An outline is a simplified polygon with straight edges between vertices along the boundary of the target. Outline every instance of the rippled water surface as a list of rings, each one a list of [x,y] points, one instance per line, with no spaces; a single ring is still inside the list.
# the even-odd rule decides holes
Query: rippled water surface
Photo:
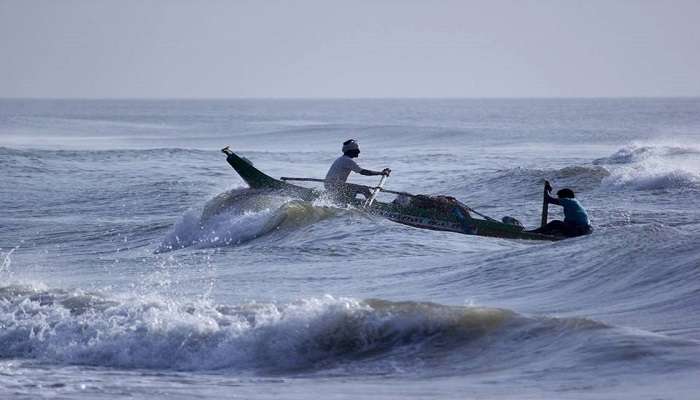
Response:
[[[101,398],[306,398],[695,399],[700,391],[700,164],[700,99],[591,99],[587,100],[324,100],[126,101],[0,100],[0,397],[92,399]],[[590,215],[596,231],[590,236],[549,243],[476,237],[410,228],[321,200],[309,202],[276,193],[248,190],[218,150],[227,144],[271,176],[322,177],[347,138],[357,138],[362,148],[359,164],[370,169],[392,168],[389,189],[419,193],[452,195],[489,216],[515,216],[530,228],[539,224],[543,178],[574,190]],[[374,186],[378,178],[354,176],[351,181]],[[553,205],[550,217],[562,217]]]

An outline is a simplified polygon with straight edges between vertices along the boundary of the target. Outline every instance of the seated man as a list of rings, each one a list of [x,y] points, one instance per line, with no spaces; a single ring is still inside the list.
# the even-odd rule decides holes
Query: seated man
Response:
[[[548,223],[545,226],[532,231],[537,233],[552,234],[563,234],[564,236],[571,237],[579,236],[591,233],[592,231],[587,213],[575,196],[574,192],[571,189],[565,188],[557,191],[557,198],[552,197],[546,193],[546,200],[548,203],[555,204],[562,206],[564,210],[564,221],[554,220]],[[547,192],[551,192],[552,188],[548,181],[545,186]]]
[[[371,196],[370,190],[366,187],[358,185],[348,184],[346,181],[351,171],[367,176],[383,175],[388,176],[392,170],[386,168],[381,171],[376,171],[363,169],[352,159],[358,157],[360,153],[359,145],[353,138],[344,142],[342,148],[343,155],[336,159],[330,168],[325,178],[325,187],[335,200],[345,202],[349,200],[354,199],[357,193],[362,193],[367,199]]]

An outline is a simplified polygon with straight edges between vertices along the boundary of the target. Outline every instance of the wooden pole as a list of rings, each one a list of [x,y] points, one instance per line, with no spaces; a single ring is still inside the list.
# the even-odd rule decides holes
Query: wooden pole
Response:
[[[385,182],[388,176],[386,175],[382,175],[379,182],[378,186],[374,188],[373,192],[371,194],[370,198],[367,199],[364,205],[365,208],[370,207],[374,201],[377,195],[382,189],[383,185]]]
[[[365,207],[369,206],[373,203],[375,195],[380,191],[386,193],[406,196],[411,197],[419,197],[411,193],[388,190],[383,188],[384,180],[382,177],[378,186],[374,187],[362,185],[356,185],[358,186],[366,188],[371,190],[373,194],[371,201],[367,200],[365,203]],[[284,181],[295,181],[318,182],[325,182],[325,179],[310,178],[282,177],[280,179]],[[469,207],[465,204],[457,201],[458,204],[466,209],[470,212],[480,216],[488,220],[499,222],[492,218],[480,213]]]
[[[542,208],[541,223],[541,227],[542,227],[546,226],[548,218],[548,203],[547,199],[548,195],[548,186],[549,186],[547,181],[545,181],[545,184],[543,192],[543,203]]]

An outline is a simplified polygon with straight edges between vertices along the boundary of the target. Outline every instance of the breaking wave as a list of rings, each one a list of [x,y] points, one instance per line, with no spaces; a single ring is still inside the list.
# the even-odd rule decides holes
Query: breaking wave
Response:
[[[485,187],[496,187],[505,183],[510,186],[515,185],[525,188],[533,188],[545,178],[553,180],[559,185],[586,189],[601,186],[637,190],[696,189],[700,187],[700,148],[693,146],[643,146],[631,145],[618,150],[610,156],[596,159],[587,165],[573,165],[558,169],[542,169],[514,168],[498,171],[495,177],[491,177],[479,184]]]
[[[692,155],[700,155],[700,148],[693,147],[673,146],[638,146],[632,145],[621,149],[608,157],[599,158],[593,161],[593,164],[598,165],[623,164],[629,164],[638,162],[655,157],[666,157]]]
[[[200,247],[217,247],[241,244],[268,234],[296,229],[336,215],[339,210],[288,197],[272,191],[244,189],[235,189],[221,194],[206,203],[202,209],[192,209],[185,213],[166,236],[156,252],[162,252],[191,246]]]
[[[700,187],[700,162],[698,162],[699,149],[695,147],[653,146],[630,146],[619,150],[611,156],[594,160],[595,165],[607,165],[611,170],[610,176],[602,183],[616,187],[629,188],[636,190],[655,190],[696,188]]]
[[[362,368],[375,373],[426,367],[433,363],[462,371],[505,369],[542,358],[556,364],[572,358],[590,359],[592,367],[646,357],[657,362],[670,352],[689,351],[687,363],[697,351],[697,344],[646,333],[633,333],[587,319],[526,317],[504,309],[441,305],[430,303],[324,297],[303,299],[288,303],[247,303],[235,305],[217,305],[207,301],[183,302],[160,298],[119,298],[97,293],[48,289],[29,286],[16,285],[0,287],[0,358],[33,359],[60,364],[176,370],[294,371]]]
[[[650,190],[673,189],[696,188],[700,183],[700,176],[691,172],[680,169],[676,169],[656,165],[658,166],[642,166],[618,171],[604,182],[617,187],[630,187],[637,190]]]
[[[462,184],[449,189],[453,191],[466,191],[471,196],[478,190],[490,193],[500,193],[500,196],[512,196],[513,187],[524,192],[540,193],[544,179],[552,180],[558,186],[567,186],[579,189],[588,189],[596,187],[611,174],[605,167],[594,165],[572,165],[558,169],[509,168],[497,171],[481,178],[474,184],[467,187]],[[467,176],[463,180],[467,180]]]

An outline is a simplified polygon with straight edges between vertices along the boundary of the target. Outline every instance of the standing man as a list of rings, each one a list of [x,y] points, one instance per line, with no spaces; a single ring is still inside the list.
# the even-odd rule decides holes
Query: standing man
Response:
[[[361,168],[353,159],[358,157],[360,153],[359,145],[353,138],[344,142],[342,148],[343,155],[336,159],[330,168],[325,178],[325,187],[334,199],[343,202],[347,202],[355,197],[357,193],[361,193],[368,199],[371,195],[370,191],[367,187],[346,183],[348,177],[351,171],[366,176],[375,176],[382,175],[389,176],[391,171],[388,167],[380,171],[374,171]]]

